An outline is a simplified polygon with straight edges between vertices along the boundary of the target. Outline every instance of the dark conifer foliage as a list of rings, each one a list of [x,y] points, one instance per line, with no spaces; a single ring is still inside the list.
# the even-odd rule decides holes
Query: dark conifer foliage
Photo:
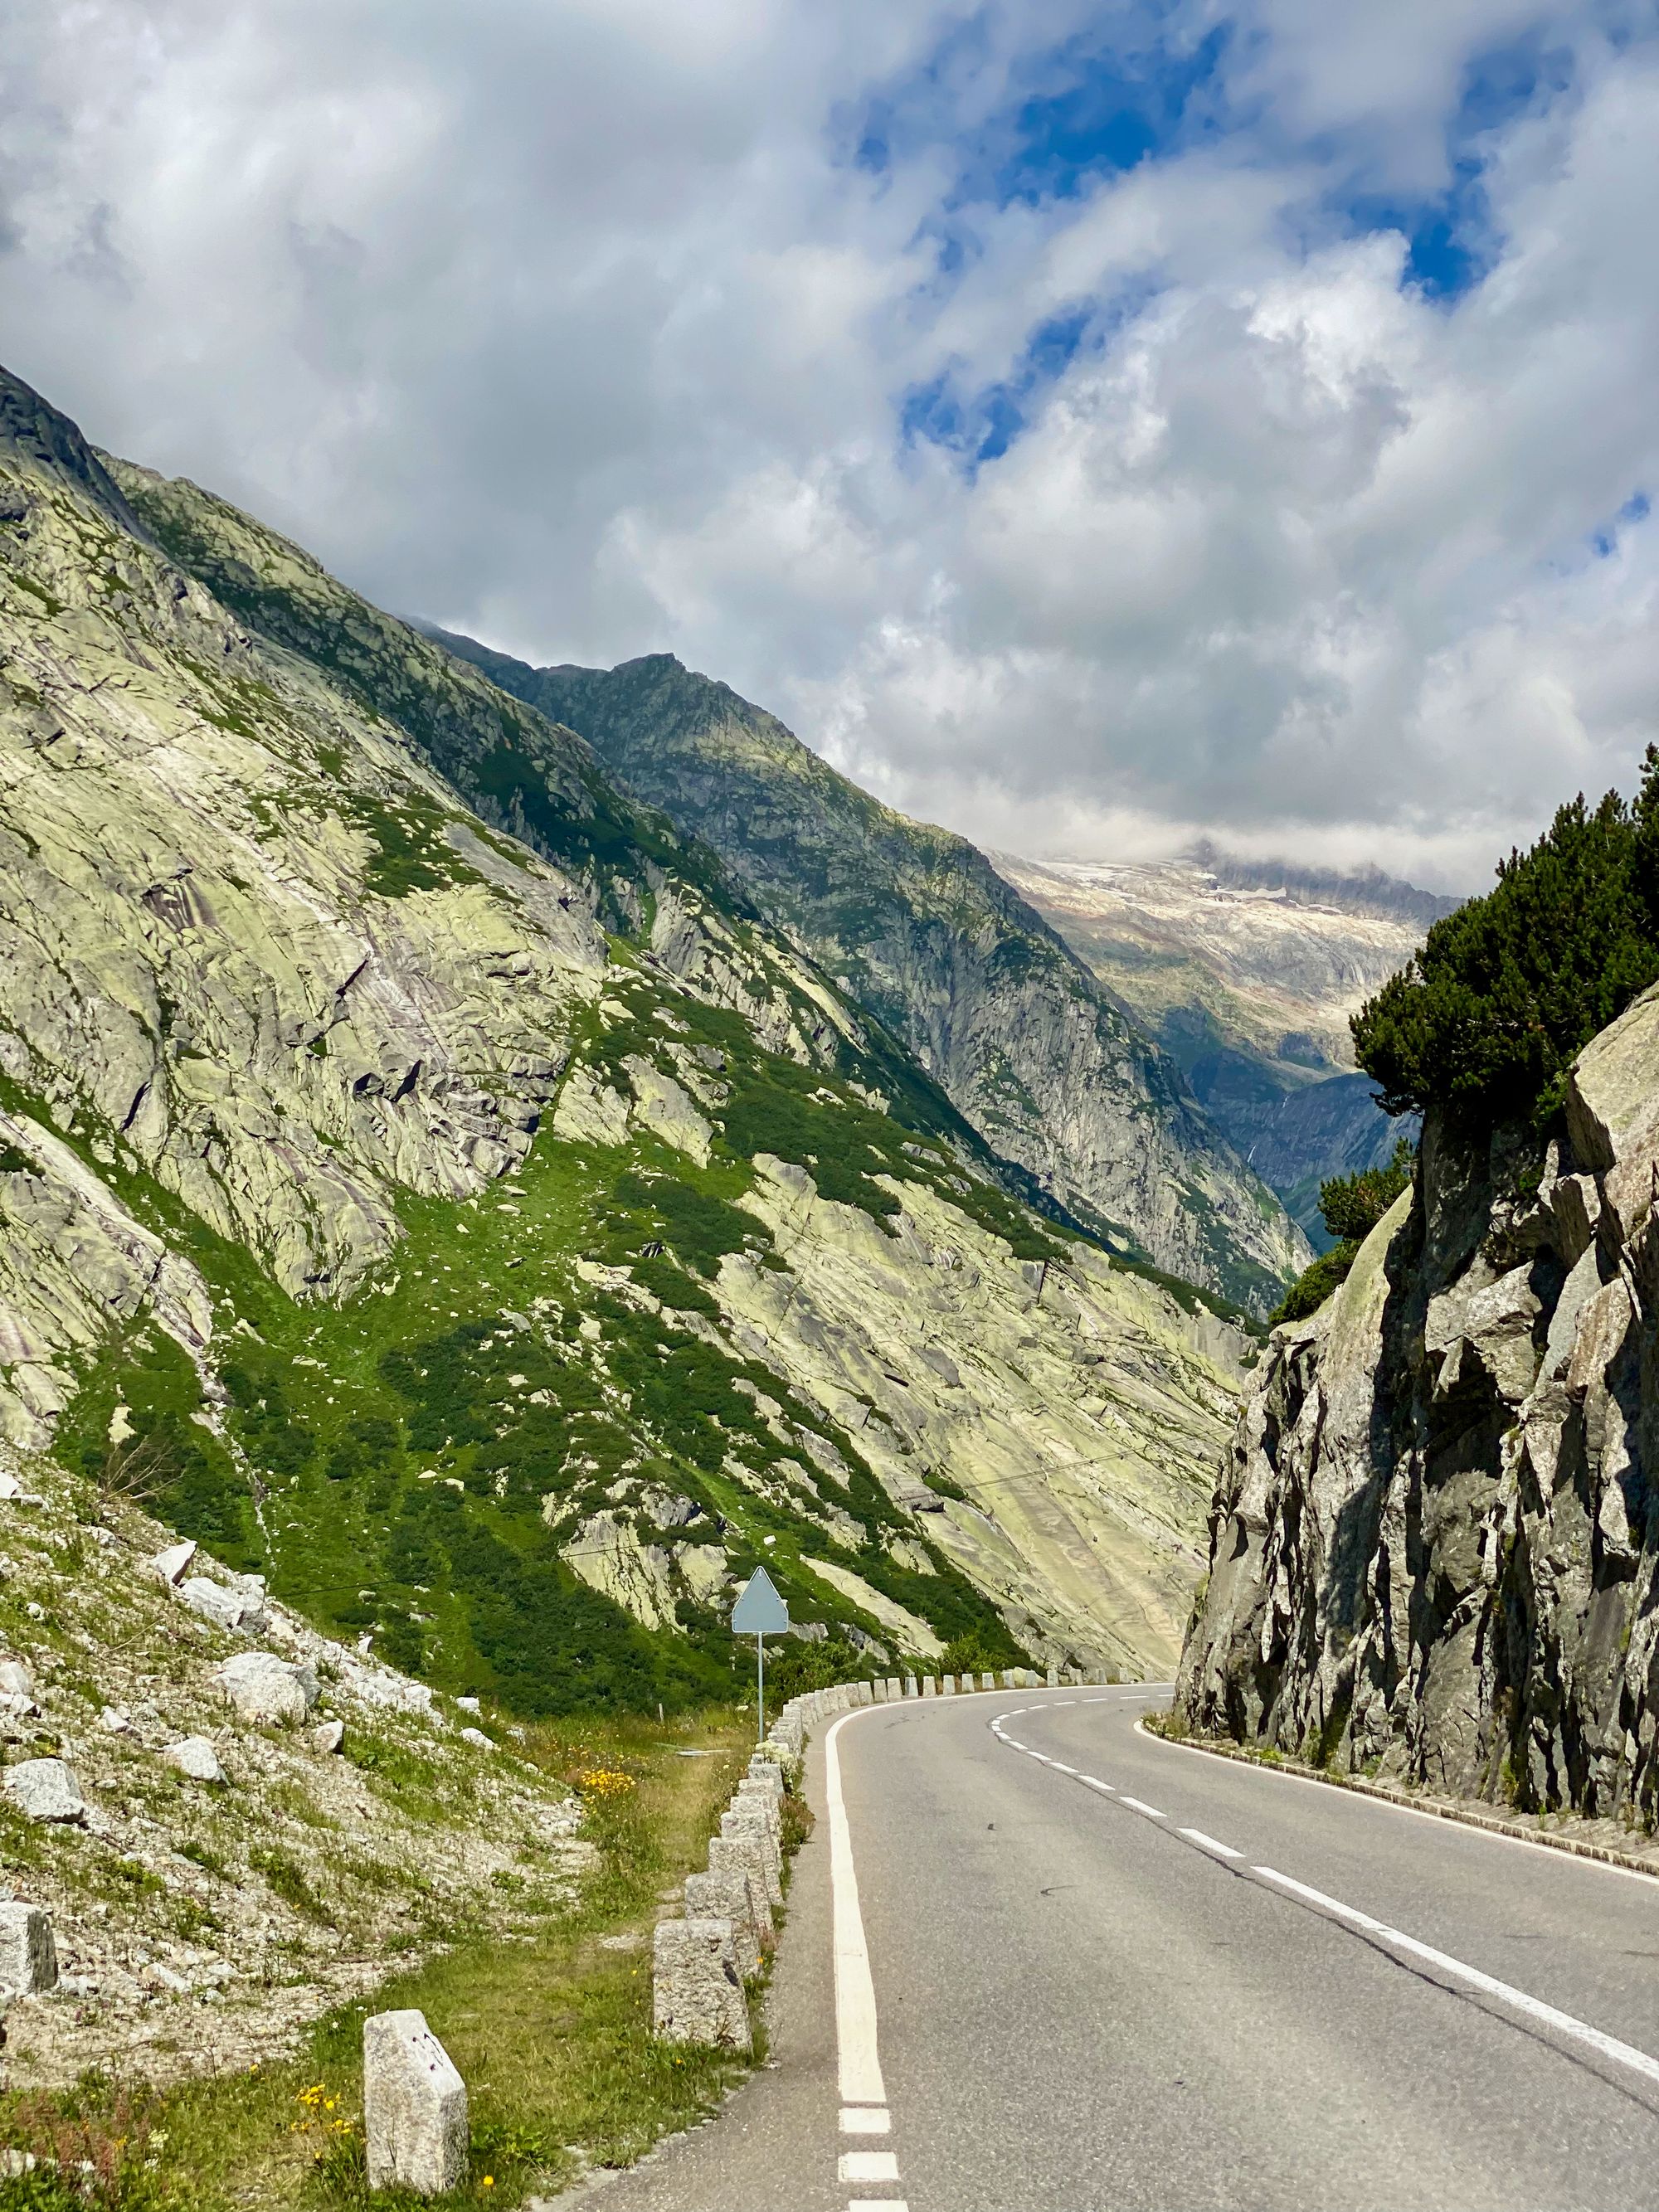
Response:
[[[1527,853],[1514,852],[1499,867],[1496,888],[1434,925],[1418,958],[1367,1002],[1352,1021],[1358,1064],[1377,1082],[1387,1111],[1441,1109],[1468,1127],[1547,1121],[1559,1106],[1566,1073],[1576,1054],[1659,975],[1659,749],[1649,747],[1642,787],[1633,806],[1612,791],[1593,809],[1582,795],[1559,810],[1549,831]]]

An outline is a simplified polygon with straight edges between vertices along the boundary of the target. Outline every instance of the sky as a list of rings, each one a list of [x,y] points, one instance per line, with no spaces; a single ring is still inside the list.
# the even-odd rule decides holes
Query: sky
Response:
[[[1201,833],[1245,854],[1387,867],[1438,889],[1470,890],[1577,789],[1631,788],[1659,718],[1659,11],[1650,0],[9,0],[0,67],[0,357],[116,452],[208,484],[283,529],[382,605],[464,629],[532,659],[605,663],[659,650],[730,682],[885,799],[1005,850],[1099,860],[1173,852]]]

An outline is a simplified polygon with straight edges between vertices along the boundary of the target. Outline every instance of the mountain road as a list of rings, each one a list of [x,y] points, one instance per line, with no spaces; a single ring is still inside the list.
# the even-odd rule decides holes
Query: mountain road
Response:
[[[1163,1741],[1135,1726],[1167,1689],[1010,1692],[867,1708],[846,1717],[811,1747],[808,1789],[818,1825],[799,1859],[771,2005],[771,2059],[712,2121],[595,2192],[615,2212],[1162,2212],[1162,2208],[1621,2208],[1659,2206],[1659,1882]]]

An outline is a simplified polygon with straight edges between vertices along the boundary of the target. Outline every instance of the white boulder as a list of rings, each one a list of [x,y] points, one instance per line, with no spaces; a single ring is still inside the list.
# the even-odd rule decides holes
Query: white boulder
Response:
[[[304,1721],[319,1693],[316,1677],[310,1667],[285,1661],[265,1650],[240,1651],[216,1668],[214,1680],[240,1717],[247,1721],[290,1724]]]
[[[7,1795],[26,1817],[37,1821],[76,1822],[85,1820],[88,1809],[73,1769],[61,1758],[40,1758],[23,1761],[5,1770],[3,1784]]]
[[[177,1587],[194,1558],[198,1548],[195,1540],[185,1540],[155,1554],[149,1563],[152,1571],[161,1581],[169,1587]]]
[[[188,1778],[205,1783],[220,1783],[226,1779],[214,1745],[205,1737],[198,1735],[186,1738],[167,1746],[162,1755],[170,1764]]]

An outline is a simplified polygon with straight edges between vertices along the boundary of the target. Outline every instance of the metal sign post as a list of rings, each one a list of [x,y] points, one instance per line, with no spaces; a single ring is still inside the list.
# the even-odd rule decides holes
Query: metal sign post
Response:
[[[757,1569],[737,1599],[730,1622],[734,1634],[756,1636],[757,1650],[757,1741],[765,1741],[764,1698],[764,1638],[766,1634],[787,1633],[790,1622],[787,1606],[763,1565]]]

